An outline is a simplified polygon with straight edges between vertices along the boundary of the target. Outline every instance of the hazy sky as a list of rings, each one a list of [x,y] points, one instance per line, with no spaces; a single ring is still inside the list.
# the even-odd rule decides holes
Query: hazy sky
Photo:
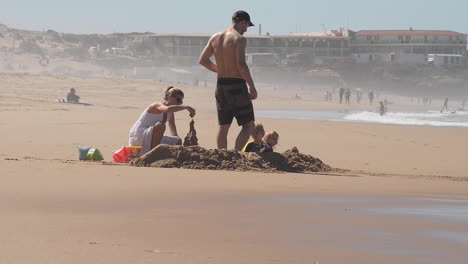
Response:
[[[347,19],[351,30],[372,29],[445,29],[468,33],[468,0],[462,0],[355,0],[351,1],[339,0],[318,1],[310,0],[288,0],[284,1],[272,0],[245,0],[229,1],[197,0],[187,1],[167,0],[163,1],[157,0],[77,0],[73,1],[59,0],[24,1],[20,0],[0,0],[0,23],[16,28],[36,30],[51,29],[61,32],[80,33],[142,32],[149,31],[157,33],[213,33],[221,30],[230,25],[230,19],[233,12],[240,9],[248,11],[255,25],[262,24],[262,33],[269,32],[274,35],[282,35],[297,32],[316,32],[322,30],[322,23],[328,29],[336,29],[340,27],[346,27]],[[258,33],[258,27],[249,28],[249,33]]]

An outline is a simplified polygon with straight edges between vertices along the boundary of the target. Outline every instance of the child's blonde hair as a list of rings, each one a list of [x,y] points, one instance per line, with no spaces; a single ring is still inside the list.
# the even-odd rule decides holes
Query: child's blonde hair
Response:
[[[273,132],[270,132],[266,134],[265,135],[262,140],[263,140],[264,143],[267,143],[270,139],[271,137],[275,136],[279,138],[279,134],[275,131],[271,131]]]
[[[252,130],[252,134],[255,133],[259,133],[263,135],[265,135],[265,131],[263,125],[260,123],[255,123],[254,129]]]

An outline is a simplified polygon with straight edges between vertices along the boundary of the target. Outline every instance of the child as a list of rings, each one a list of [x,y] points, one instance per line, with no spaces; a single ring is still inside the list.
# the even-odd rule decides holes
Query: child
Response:
[[[261,152],[273,152],[273,147],[278,144],[279,136],[279,134],[275,131],[274,131],[267,133],[263,138],[264,148]]]
[[[265,131],[262,124],[258,123],[256,123],[251,135],[253,139],[253,141],[248,142],[243,149],[244,152],[261,152],[261,150],[264,146],[262,140],[265,134]]]

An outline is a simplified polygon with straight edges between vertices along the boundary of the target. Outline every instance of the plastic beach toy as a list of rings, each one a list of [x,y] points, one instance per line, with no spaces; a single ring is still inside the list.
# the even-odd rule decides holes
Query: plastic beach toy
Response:
[[[140,157],[140,153],[142,148],[141,146],[128,146],[125,148],[129,149],[130,153],[130,159],[136,158]]]
[[[79,155],[79,160],[87,160],[87,156],[88,152],[91,148],[92,147],[78,147]]]
[[[130,152],[124,145],[122,148],[118,150],[113,152],[113,158],[115,162],[120,163],[127,163],[130,161],[129,154],[130,156]]]
[[[120,163],[126,163],[130,162],[131,159],[139,157],[142,147],[140,146],[123,146],[122,148],[118,150],[113,152],[113,158],[115,162]]]
[[[97,148],[89,147],[78,147],[79,156],[79,160],[88,160],[99,161],[103,160],[103,157],[101,153]]]
[[[100,161],[102,161],[104,159],[100,151],[96,148],[90,148],[90,149],[87,154],[87,160]]]

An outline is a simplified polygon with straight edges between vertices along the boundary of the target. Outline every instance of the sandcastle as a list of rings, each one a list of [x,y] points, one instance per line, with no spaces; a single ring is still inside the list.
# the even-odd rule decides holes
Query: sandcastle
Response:
[[[189,131],[187,135],[184,140],[183,146],[185,147],[190,146],[198,146],[198,139],[196,135],[196,131],[194,125],[195,123],[193,119],[192,120],[189,125],[190,127]]]

